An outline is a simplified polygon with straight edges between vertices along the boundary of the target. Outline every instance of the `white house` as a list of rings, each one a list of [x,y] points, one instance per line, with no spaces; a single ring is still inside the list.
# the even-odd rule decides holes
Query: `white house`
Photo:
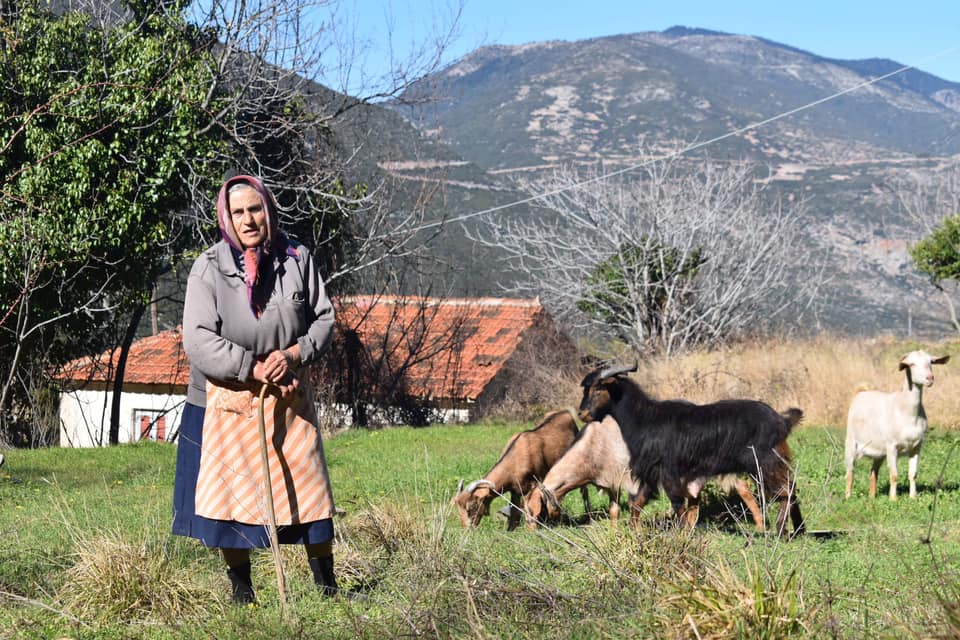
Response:
[[[121,398],[119,443],[128,443],[147,438],[158,441],[169,441],[179,428],[181,414],[186,398],[189,370],[179,330],[171,330],[134,342],[128,355]],[[82,358],[69,363],[59,378],[63,386],[60,404],[60,445],[66,447],[93,447],[107,445],[113,396],[113,384],[119,350],[94,357]]]

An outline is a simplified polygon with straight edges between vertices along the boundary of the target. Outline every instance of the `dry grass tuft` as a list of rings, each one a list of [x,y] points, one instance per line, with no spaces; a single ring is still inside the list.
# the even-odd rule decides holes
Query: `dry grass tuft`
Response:
[[[712,638],[781,638],[810,635],[818,610],[804,602],[803,587],[795,569],[785,570],[782,564],[760,566],[755,559],[745,555],[747,576],[743,579],[723,559],[701,571],[676,574],[665,582],[669,589],[660,602],[664,625],[669,628],[671,637]]]
[[[65,580],[57,595],[65,610],[83,620],[95,620],[107,622],[157,622],[176,624],[199,619],[220,606],[220,600],[213,589],[190,580],[191,574],[172,565],[164,548],[155,548],[145,542],[128,542],[119,530],[78,541],[75,564],[66,571]]]
[[[899,390],[903,382],[903,374],[897,369],[900,358],[911,350],[922,348],[936,355],[953,355],[959,345],[955,342],[925,343],[897,341],[888,338],[860,340],[822,336],[805,340],[767,340],[742,343],[716,350],[691,353],[668,360],[656,359],[645,361],[634,378],[657,398],[681,398],[700,403],[729,398],[748,398],[762,400],[780,411],[794,405],[804,410],[806,424],[845,425],[850,400],[860,385],[887,391]],[[950,428],[960,428],[960,375],[952,370],[960,364],[959,358],[936,370],[937,383],[924,394],[924,405],[934,425]]]
[[[423,515],[418,509],[387,502],[379,504],[372,504],[352,517],[347,526],[358,543],[363,546],[380,548],[392,554],[408,544],[425,542],[429,536]]]
[[[698,351],[670,357],[653,357],[642,360],[634,378],[653,396],[661,399],[681,398],[700,403],[732,398],[759,399],[780,410],[793,406],[803,408],[806,424],[844,426],[851,398],[860,387],[891,391],[901,389],[904,378],[897,366],[903,355],[917,348],[937,355],[954,355],[960,348],[959,341],[920,342],[885,338],[857,339],[822,335],[806,339],[755,339],[707,351]],[[580,399],[579,381],[589,368],[573,358],[557,363],[540,353],[526,355],[520,370],[527,373],[508,381],[506,398],[493,407],[486,407],[486,415],[499,418],[534,420],[548,411],[578,404]],[[960,375],[953,371],[960,363],[959,355],[956,360],[936,369],[937,383],[924,394],[924,405],[934,425],[951,429],[960,428]],[[616,362],[630,362],[635,356],[622,352],[610,358]]]

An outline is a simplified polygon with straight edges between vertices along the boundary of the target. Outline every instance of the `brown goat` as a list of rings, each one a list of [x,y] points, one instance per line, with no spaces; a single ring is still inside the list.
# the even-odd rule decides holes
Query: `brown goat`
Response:
[[[471,483],[464,489],[462,479],[452,502],[457,508],[464,528],[478,525],[483,516],[488,515],[490,502],[498,496],[509,493],[508,530],[512,530],[519,524],[522,513],[519,507],[524,496],[534,489],[547,474],[550,468],[575,441],[578,431],[574,415],[569,411],[556,411],[547,415],[535,428],[515,434],[510,438],[497,462],[484,477]],[[583,494],[586,501],[586,487]]]

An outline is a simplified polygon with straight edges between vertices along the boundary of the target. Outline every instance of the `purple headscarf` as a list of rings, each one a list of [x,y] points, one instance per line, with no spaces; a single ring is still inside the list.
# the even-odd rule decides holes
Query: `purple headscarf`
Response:
[[[259,263],[263,253],[285,254],[297,258],[298,254],[284,233],[279,230],[277,219],[277,206],[273,195],[260,179],[247,175],[238,175],[228,179],[220,189],[217,201],[217,216],[222,237],[229,246],[243,257],[244,278],[251,310],[258,319],[264,309],[254,296],[255,286],[259,280]],[[237,184],[244,184],[252,188],[259,194],[261,201],[264,205],[267,225],[267,239],[261,246],[245,249],[236,234],[228,202],[230,188]]]

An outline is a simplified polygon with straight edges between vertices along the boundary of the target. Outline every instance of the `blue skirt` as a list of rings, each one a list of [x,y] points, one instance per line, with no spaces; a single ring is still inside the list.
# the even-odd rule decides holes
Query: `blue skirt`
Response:
[[[254,525],[229,521],[209,519],[195,514],[195,496],[200,464],[204,408],[186,402],[179,431],[173,502],[173,521],[172,530],[174,534],[196,538],[208,548],[265,548],[270,546],[269,529],[264,525]],[[317,544],[332,541],[334,534],[332,518],[294,525],[279,526],[277,532],[280,544]]]

